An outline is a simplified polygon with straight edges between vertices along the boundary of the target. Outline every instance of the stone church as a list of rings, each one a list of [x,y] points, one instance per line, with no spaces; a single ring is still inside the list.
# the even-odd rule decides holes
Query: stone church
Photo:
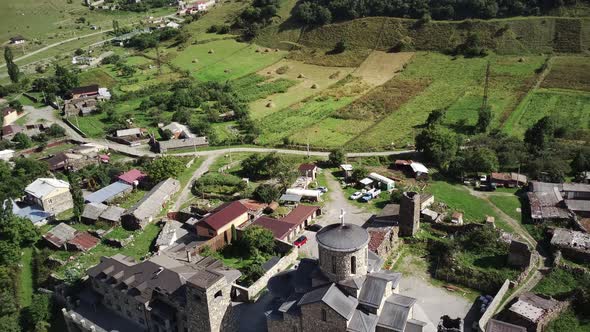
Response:
[[[383,260],[368,250],[369,236],[367,230],[353,224],[339,223],[326,226],[316,234],[320,259],[303,259],[296,269],[279,274],[269,280],[268,287],[277,304],[266,313],[268,332],[344,331],[357,332],[373,331],[420,332],[425,330],[427,323],[414,318],[414,307],[417,299],[399,294],[399,284],[402,274],[380,269]]]

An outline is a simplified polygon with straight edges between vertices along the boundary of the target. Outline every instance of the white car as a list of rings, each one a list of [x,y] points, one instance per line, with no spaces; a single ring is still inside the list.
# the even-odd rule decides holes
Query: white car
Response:
[[[358,192],[353,193],[350,197],[351,200],[356,200],[360,198],[363,194],[362,193],[357,191]]]

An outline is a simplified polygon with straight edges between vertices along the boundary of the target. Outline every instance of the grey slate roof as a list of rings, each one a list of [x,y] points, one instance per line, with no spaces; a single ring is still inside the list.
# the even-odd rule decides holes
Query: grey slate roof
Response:
[[[320,245],[334,251],[342,251],[344,252],[355,251],[368,244],[369,240],[369,235],[367,231],[359,226],[345,223],[343,224],[336,223],[327,226],[321,229],[316,235],[317,242]]]
[[[101,203],[88,203],[90,204],[86,204],[83,212],[82,217],[83,218],[91,220],[98,220],[100,216],[100,215],[109,207]]]
[[[125,211],[125,209],[117,206],[110,206],[100,215],[100,219],[102,219],[111,222],[116,222],[120,221],[121,217]]]
[[[407,323],[410,310],[416,301],[416,299],[396,294],[394,294],[388,298],[384,305],[379,317],[378,326],[390,329],[397,332],[403,332]]]
[[[358,303],[354,297],[350,296],[347,297],[334,283],[329,286],[327,286],[316,289],[304,295],[299,302],[299,306],[319,302],[323,302],[344,318],[350,320]]]
[[[293,194],[283,194],[279,199],[279,201],[285,202],[300,202],[302,198],[302,196]]]
[[[359,310],[355,310],[352,318],[347,327],[347,332],[371,332],[375,331],[375,328],[377,324],[378,318],[375,314],[369,313],[365,313]]]
[[[99,190],[88,195],[85,199],[87,202],[102,203],[107,202],[117,196],[127,191],[131,191],[133,187],[128,184],[120,182],[115,182]]]
[[[64,223],[61,223],[54,227],[42,237],[46,240],[57,247],[62,247],[65,243],[74,238],[76,234],[76,230],[70,226]]]
[[[174,149],[188,147],[209,145],[207,137],[192,137],[194,138],[177,139],[173,139],[165,141],[159,141],[158,144],[160,151],[166,151],[170,149]]]
[[[590,201],[586,200],[572,200],[566,199],[565,202],[568,208],[573,211],[580,212],[590,212]]]
[[[179,181],[171,178],[169,178],[159,183],[155,186],[139,201],[133,206],[127,210],[125,214],[132,214],[137,220],[145,220],[158,214],[162,207],[162,204],[173,194],[180,189],[180,185]]]
[[[370,275],[369,274],[366,278],[358,298],[359,303],[373,308],[379,308],[386,292],[388,280],[380,278]]]

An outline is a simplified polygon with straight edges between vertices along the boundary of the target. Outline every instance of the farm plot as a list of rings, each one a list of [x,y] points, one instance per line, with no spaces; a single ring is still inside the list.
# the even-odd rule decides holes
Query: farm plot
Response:
[[[590,92],[590,58],[586,57],[556,57],[554,60],[549,73],[545,78],[541,85],[544,88],[553,88],[579,90]]]
[[[590,93],[563,90],[541,89],[531,93],[515,113],[509,120],[503,128],[503,131],[519,137],[523,137],[526,130],[543,117],[549,115],[556,117],[559,123],[568,128],[585,129],[590,128]]]
[[[201,42],[205,40],[212,40],[224,38],[229,35],[225,35],[205,32],[213,25],[231,25],[236,17],[237,17],[248,4],[247,2],[239,1],[219,1],[216,5],[197,20],[192,22],[185,27],[193,35],[192,39]]]
[[[266,77],[268,82],[275,82],[286,79],[297,83],[289,87],[284,93],[277,93],[265,96],[261,99],[256,100],[250,103],[250,108],[251,114],[254,119],[260,119],[321,92],[333,85],[353,71],[353,68],[341,67],[326,67],[307,64],[298,61],[288,60],[282,60],[258,72],[258,75]],[[311,88],[315,83],[315,89]]]
[[[191,45],[175,56],[171,61],[172,64],[184,70],[188,70],[191,75],[196,78],[203,81],[217,81],[221,82],[237,78],[259,70],[281,59],[287,53],[283,51],[260,48],[256,45],[240,43],[234,40],[219,40],[204,44]]]
[[[544,60],[541,56],[528,57],[521,61],[514,57],[498,56],[489,56],[485,58],[452,58],[444,55],[432,53],[420,53],[415,56],[411,64],[398,76],[393,80],[399,80],[401,84],[409,80],[428,80],[432,83],[421,93],[410,100],[396,111],[392,113],[353,141],[349,142],[348,147],[355,150],[368,149],[378,150],[383,148],[400,147],[413,144],[415,136],[432,110],[448,108],[446,124],[452,126],[456,124],[449,121],[455,121],[468,125],[476,118],[476,110],[481,104],[487,61],[491,63],[491,73],[489,99],[496,125],[509,116],[529,87],[535,75],[535,70],[540,67]],[[465,109],[477,106],[472,112]],[[480,103],[476,102],[479,95]]]

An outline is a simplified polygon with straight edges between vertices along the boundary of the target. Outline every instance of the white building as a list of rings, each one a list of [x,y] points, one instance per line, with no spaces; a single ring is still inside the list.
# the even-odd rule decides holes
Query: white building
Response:
[[[14,150],[6,149],[8,150],[4,150],[0,151],[0,160],[8,161],[12,158],[14,157],[15,150],[14,152]]]

